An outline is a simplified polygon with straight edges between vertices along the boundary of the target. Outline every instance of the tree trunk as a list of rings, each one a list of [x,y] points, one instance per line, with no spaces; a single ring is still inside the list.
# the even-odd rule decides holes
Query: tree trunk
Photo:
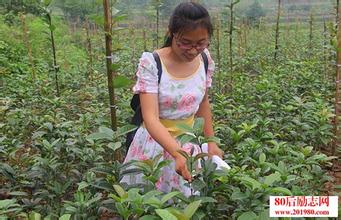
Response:
[[[159,48],[159,6],[157,6],[156,15],[156,48]]]
[[[88,73],[86,77],[89,78],[93,75],[93,62],[92,47],[91,40],[90,25],[88,20],[87,17],[85,21],[85,25],[87,40],[87,50],[89,62],[88,63]]]
[[[244,47],[243,45],[245,53],[247,53],[248,47],[248,43],[247,39],[248,33],[248,26],[249,28],[247,21],[244,23],[243,32],[243,39],[244,43],[243,41]]]
[[[336,149],[341,147],[341,96],[341,47],[341,20],[339,15],[338,16],[338,36],[337,34],[338,42],[337,59],[336,80],[335,104],[335,118],[334,122],[335,138],[335,143],[332,148],[332,155],[335,155],[336,151]],[[339,14],[341,13],[341,8],[338,0],[338,14]]]
[[[50,35],[52,47],[53,57],[53,66],[55,73],[55,82],[57,95],[58,97],[60,96],[60,92],[58,78],[59,66],[57,64],[56,54],[56,50],[54,36],[54,26],[52,25],[52,21],[51,14],[47,14],[48,22],[50,31]]]
[[[146,31],[144,27],[143,29],[143,33],[142,31],[143,37],[143,45],[144,51],[147,51],[147,44]]]
[[[20,14],[20,19],[22,24],[23,34],[23,40],[27,50],[30,64],[31,66],[32,75],[32,79],[34,82],[36,73],[35,72],[35,68],[32,53],[32,49],[30,43],[28,32],[28,29],[26,23],[26,16],[24,14]]]
[[[323,20],[323,38],[324,36],[323,43],[323,48],[324,64],[324,75],[326,82],[328,78],[327,76],[329,75],[327,75],[328,69],[328,58],[327,43],[328,39],[327,38],[327,27],[325,17]]]
[[[220,18],[218,15],[217,20],[216,36],[217,44],[217,49],[216,47],[217,53],[218,75],[218,90],[221,91],[221,64],[220,47],[220,29],[221,27]]]
[[[232,49],[233,43],[233,27],[234,15],[233,13],[234,3],[232,0],[230,6],[229,4],[230,11],[230,15],[229,32],[229,56],[230,74],[230,89],[232,92],[233,86],[233,47]]]
[[[310,13],[309,28],[309,48],[308,46],[309,53],[309,57],[310,57],[312,53],[313,41],[312,43],[313,39],[313,17],[312,13]]]
[[[105,16],[104,21],[105,38],[106,54],[107,77],[108,81],[108,85],[110,104],[111,117],[112,129],[116,131],[116,115],[115,100],[113,82],[113,76],[114,74],[111,67],[113,62],[112,61],[113,58],[112,53],[112,39],[111,24],[111,20],[109,4],[109,0],[103,0],[104,16]]]
[[[136,41],[134,28],[135,28],[133,24],[130,24],[130,36],[129,36],[131,41],[130,45],[132,45],[131,51],[132,53],[131,59],[132,57],[132,64],[135,65],[136,53],[136,43],[135,43]]]
[[[278,46],[279,42],[279,22],[280,18],[281,4],[281,0],[278,0],[278,5],[277,16],[276,27],[275,42],[275,49],[274,58],[275,62],[277,60],[279,45]]]

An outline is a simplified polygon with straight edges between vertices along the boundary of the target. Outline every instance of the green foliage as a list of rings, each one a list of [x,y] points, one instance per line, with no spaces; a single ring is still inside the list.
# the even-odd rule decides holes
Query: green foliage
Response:
[[[120,215],[125,219],[180,219],[189,220],[194,214],[201,204],[201,200],[194,201],[190,203],[182,209],[182,208],[175,206],[171,207],[169,202],[178,200],[174,197],[182,193],[175,191],[171,192],[167,194],[164,194],[159,191],[152,190],[144,194],[140,195],[139,189],[135,188],[125,191],[120,185],[115,185],[116,194],[109,195],[115,200],[115,207]]]
[[[258,1],[259,0],[255,0],[254,2],[245,13],[246,16],[249,21],[249,23],[253,26],[258,26],[260,18],[264,17],[266,14],[264,10]]]
[[[39,15],[41,12],[41,7],[40,9],[41,1],[39,0],[4,0],[0,2],[0,8],[5,8],[7,13],[13,13],[16,15],[21,12],[34,14],[35,15]]]
[[[0,128],[4,135],[0,139],[0,176],[1,194],[7,197],[0,201],[0,218],[47,219],[95,219],[101,216],[120,217],[127,219],[268,219],[268,200],[270,195],[316,195],[325,193],[325,183],[332,181],[327,171],[334,158],[326,156],[319,151],[321,147],[328,147],[333,137],[332,126],[333,108],[332,104],[334,72],[323,58],[322,40],[316,35],[310,57],[306,50],[307,30],[300,27],[295,32],[292,25],[288,33],[290,37],[284,39],[278,64],[274,65],[269,54],[273,45],[259,39],[273,38],[271,28],[261,26],[257,29],[248,29],[248,42],[243,56],[236,53],[237,61],[233,74],[233,89],[227,92],[212,87],[212,103],[217,138],[206,139],[202,134],[203,120],[197,118],[193,128],[185,125],[178,126],[187,133],[180,139],[184,143],[189,141],[199,144],[220,139],[220,145],[225,152],[225,160],[232,166],[231,170],[215,171],[215,165],[209,160],[203,160],[206,154],[192,155],[185,154],[194,180],[189,186],[194,190],[189,199],[177,191],[166,193],[156,191],[154,186],[162,169],[171,161],[160,161],[160,156],[128,164],[113,161],[113,152],[121,148],[126,133],[135,128],[127,125],[131,114],[128,100],[132,97],[127,88],[130,84],[126,77],[131,77],[135,72],[137,57],[133,61],[131,41],[125,40],[133,36],[126,30],[120,30],[113,35],[115,53],[114,69],[120,77],[116,80],[117,109],[119,129],[115,131],[109,129],[107,91],[102,42],[104,32],[92,33],[94,60],[94,74],[86,78],[88,56],[84,47],[85,33],[78,25],[72,30],[61,17],[54,16],[54,24],[49,29],[41,18],[27,15],[27,22],[34,61],[38,77],[33,81],[26,48],[22,40],[21,26],[8,26],[5,22],[5,16],[0,16],[0,72],[3,79],[1,86]],[[57,55],[60,60],[61,97],[56,98],[51,88],[53,81],[49,67],[51,63],[48,35],[50,29],[54,31],[57,44]],[[70,9],[87,15],[101,9],[100,2],[86,1],[77,6],[71,1],[52,2],[48,7],[65,7],[64,13],[68,19],[72,17]],[[119,183],[123,175],[143,173],[147,185],[125,187]],[[136,54],[143,52],[143,43],[137,27],[135,38]],[[221,71],[223,81],[227,78],[227,59],[222,59]],[[18,22],[16,13],[7,14],[7,20]],[[119,23],[123,22],[121,13],[116,13],[113,19]],[[334,26],[330,24],[328,30],[333,38],[336,34]],[[335,45],[329,44],[325,48],[333,55]],[[91,16],[90,21],[101,23],[100,16]],[[200,164],[202,169],[194,170],[195,164]],[[213,38],[211,53],[215,54]],[[226,42],[222,41],[222,48],[226,50]],[[87,11],[81,12],[85,6]]]

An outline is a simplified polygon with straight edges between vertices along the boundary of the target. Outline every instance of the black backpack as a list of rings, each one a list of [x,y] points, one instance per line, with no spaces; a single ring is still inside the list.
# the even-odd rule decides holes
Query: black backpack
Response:
[[[140,99],[139,94],[134,94],[131,100],[130,105],[134,112],[134,114],[132,118],[130,123],[137,126],[137,128],[132,131],[128,133],[127,133],[125,145],[127,150],[131,144],[138,129],[143,122],[143,119],[141,110]],[[153,52],[153,56],[157,65],[158,73],[158,84],[160,84],[162,73],[162,67],[159,55],[155,52]],[[202,52],[201,55],[203,59],[206,74],[207,76],[208,66],[208,59],[206,53]]]

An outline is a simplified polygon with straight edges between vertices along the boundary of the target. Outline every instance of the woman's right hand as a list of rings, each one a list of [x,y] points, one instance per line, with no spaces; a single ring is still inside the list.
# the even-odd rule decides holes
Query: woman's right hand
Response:
[[[186,158],[179,153],[178,153],[176,157],[175,158],[175,168],[176,172],[180,175],[187,181],[191,182],[192,180],[192,178],[190,172],[188,170],[186,162]]]

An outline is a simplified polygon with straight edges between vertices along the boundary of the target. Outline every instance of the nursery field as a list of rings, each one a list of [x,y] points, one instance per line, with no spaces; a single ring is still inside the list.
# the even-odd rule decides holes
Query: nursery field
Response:
[[[4,1],[0,7],[0,219],[126,219],[165,219],[169,220],[204,219],[258,220],[291,218],[269,218],[269,196],[307,196],[340,195],[341,184],[340,145],[341,115],[341,94],[335,82],[338,50],[336,14],[333,3],[328,19],[317,21],[312,15],[307,21],[279,19],[268,17],[250,23],[237,14],[231,15],[232,7],[225,7],[211,15],[215,28],[209,48],[216,65],[212,87],[209,92],[214,121],[215,138],[224,153],[224,159],[233,169],[216,170],[211,160],[188,156],[188,163],[202,163],[202,170],[192,172],[196,177],[191,184],[193,191],[191,196],[187,197],[175,190],[167,194],[156,190],[155,186],[167,161],[159,162],[160,157],[123,164],[123,159],[126,152],[125,135],[135,127],[129,124],[133,113],[130,103],[137,65],[142,52],[151,51],[162,46],[168,18],[157,19],[154,15],[153,7],[148,7],[147,16],[129,14],[129,9],[116,10],[124,4],[112,0],[110,34],[104,28],[103,1],[84,1],[92,10],[72,12],[76,7],[62,7],[60,1],[45,1],[34,4],[30,1]],[[123,176],[131,173],[143,173],[147,183],[142,185],[127,185],[119,183]],[[191,141],[200,144],[204,141],[202,121],[198,118],[192,131]],[[111,38],[111,57],[107,60],[105,35]],[[315,219],[338,219],[323,217]]]

